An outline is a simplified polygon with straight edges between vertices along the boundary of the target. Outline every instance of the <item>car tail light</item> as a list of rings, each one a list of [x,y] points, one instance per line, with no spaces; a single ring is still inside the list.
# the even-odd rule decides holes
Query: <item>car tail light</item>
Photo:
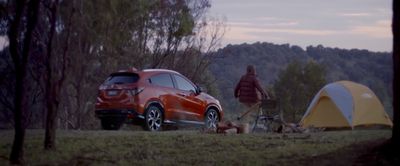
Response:
[[[135,88],[130,90],[130,93],[133,97],[134,96],[142,92],[144,89],[143,87],[138,87],[140,88]]]

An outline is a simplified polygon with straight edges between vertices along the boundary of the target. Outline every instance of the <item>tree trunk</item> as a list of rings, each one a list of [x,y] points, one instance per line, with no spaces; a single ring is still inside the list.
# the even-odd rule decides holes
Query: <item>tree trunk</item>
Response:
[[[24,159],[23,160],[23,156],[24,152],[23,149],[25,134],[25,128],[23,116],[24,109],[23,104],[24,106],[24,101],[23,99],[25,95],[24,94],[25,89],[24,88],[22,79],[23,80],[25,76],[25,71],[24,73],[25,68],[20,68],[22,69],[16,69],[16,84],[15,89],[16,87],[16,93],[14,101],[15,103],[14,121],[15,127],[14,140],[10,157],[10,160],[11,164],[22,164]]]
[[[15,120],[15,132],[14,139],[10,156],[10,164],[23,164],[23,149],[25,133],[25,129],[24,114],[26,110],[26,90],[24,84],[26,73],[27,63],[31,45],[32,35],[37,23],[40,0],[31,0],[28,4],[26,13],[25,11],[25,1],[16,1],[16,13],[14,19],[11,23],[9,31],[10,51],[11,56],[13,61],[16,72],[16,86],[14,102],[15,106],[14,118]],[[26,21],[26,27],[20,27],[22,21]],[[18,42],[21,37],[23,34],[23,43]],[[25,12],[26,16],[26,20],[22,19]],[[22,51],[20,51],[21,45],[22,47]],[[27,32],[23,33],[24,29]]]
[[[56,136],[56,127],[57,129],[56,121],[58,105],[59,104],[52,101],[51,97],[56,97],[51,95],[46,100],[47,112],[46,122],[45,139],[44,146],[45,150],[54,150],[56,146],[55,140]],[[52,93],[52,91],[56,88],[53,88],[55,87],[51,88],[50,93]]]
[[[9,36],[10,48],[10,54],[12,58],[16,72],[16,81],[14,103],[14,122],[15,128],[14,139],[12,149],[10,156],[10,160],[11,164],[21,164],[23,161],[23,147],[25,134],[25,130],[22,124],[22,98],[23,94],[22,88],[23,86],[22,81],[24,77],[22,71],[25,69],[20,68],[20,56],[18,48],[19,46],[18,40],[19,34],[19,27],[25,2],[18,4],[17,2],[17,8],[14,20],[11,23],[8,36]]]
[[[56,23],[59,4],[59,0],[52,1],[50,9],[51,15],[49,18],[50,22],[50,28],[49,37],[47,45],[47,57],[48,61],[46,63],[46,88],[47,86],[46,95],[46,105],[47,111],[46,128],[44,146],[44,150],[54,150],[56,147],[56,141],[55,143],[57,124],[57,112],[59,107],[60,99],[60,94],[62,85],[66,77],[66,71],[67,61],[66,57],[68,50],[71,28],[72,18],[75,11],[73,9],[70,15],[68,23],[67,30],[66,42],[62,50],[62,54],[53,53],[53,36],[56,35]],[[59,72],[55,70],[61,70]]]
[[[59,93],[58,92],[59,87],[56,84],[55,74],[52,69],[52,63],[56,63],[56,59],[53,56],[53,38],[55,34],[57,9],[58,1],[52,3],[49,9],[51,12],[51,16],[49,17],[50,23],[50,29],[48,41],[47,46],[47,51],[46,72],[46,93],[45,93],[47,113],[45,134],[44,147],[45,150],[51,150],[55,149],[56,126],[56,121],[58,105],[58,101],[57,98]]]
[[[392,143],[393,143],[399,147],[400,143],[400,110],[400,103],[399,99],[400,91],[399,85],[400,85],[399,73],[400,67],[400,22],[399,24],[400,18],[400,2],[397,0],[393,0],[393,21],[392,25],[393,37],[393,120],[394,124],[392,134]]]
[[[75,129],[81,130],[79,129],[81,129],[82,117],[81,102],[81,82],[83,81],[81,81],[83,77],[79,78],[79,80],[80,80],[77,86],[77,98],[76,96],[77,104],[76,110],[77,112],[77,124]]]

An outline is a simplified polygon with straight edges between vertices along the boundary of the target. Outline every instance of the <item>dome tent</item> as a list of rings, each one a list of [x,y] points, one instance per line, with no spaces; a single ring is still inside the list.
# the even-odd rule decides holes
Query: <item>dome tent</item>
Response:
[[[352,129],[357,126],[378,125],[383,125],[392,127],[393,125],[383,106],[372,90],[363,85],[349,81],[338,81],[327,85],[320,90],[314,98],[309,106],[300,123],[301,126],[306,127],[310,127],[343,128],[348,127]]]

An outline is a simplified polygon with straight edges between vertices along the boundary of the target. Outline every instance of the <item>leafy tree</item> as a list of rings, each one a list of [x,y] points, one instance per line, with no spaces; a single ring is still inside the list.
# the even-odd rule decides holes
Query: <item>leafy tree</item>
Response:
[[[76,0],[61,2],[60,14],[61,22],[65,22],[73,10],[78,11],[73,16],[71,25],[63,25],[71,31],[71,39],[68,64],[65,93],[66,99],[61,101],[61,108],[66,109],[59,114],[64,127],[78,129],[88,125],[92,127],[88,122],[96,122],[90,108],[94,107],[94,97],[97,93],[97,87],[110,73],[121,69],[125,69],[133,66],[139,69],[148,68],[166,68],[176,70],[187,76],[196,82],[209,87],[214,83],[212,77],[208,73],[207,68],[210,63],[209,58],[217,47],[223,34],[223,24],[217,20],[208,19],[205,14],[210,5],[208,0],[192,1],[174,1],[142,0],[138,1],[122,0],[112,1],[102,0],[98,1],[90,0],[84,1]],[[92,117],[91,119],[84,117]]]
[[[312,61],[310,61],[306,64],[303,64],[297,61],[294,61],[287,66],[285,70],[284,70],[279,74],[278,79],[274,84],[274,91],[276,96],[280,101],[281,107],[284,112],[284,118],[288,121],[297,122],[304,113],[313,97],[318,91],[326,83],[325,78],[325,71],[323,67]]]

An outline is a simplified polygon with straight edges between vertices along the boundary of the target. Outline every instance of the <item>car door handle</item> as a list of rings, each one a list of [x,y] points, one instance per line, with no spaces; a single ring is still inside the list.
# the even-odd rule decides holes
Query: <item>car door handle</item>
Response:
[[[188,96],[187,95],[183,93],[177,93],[177,95],[184,97]]]

